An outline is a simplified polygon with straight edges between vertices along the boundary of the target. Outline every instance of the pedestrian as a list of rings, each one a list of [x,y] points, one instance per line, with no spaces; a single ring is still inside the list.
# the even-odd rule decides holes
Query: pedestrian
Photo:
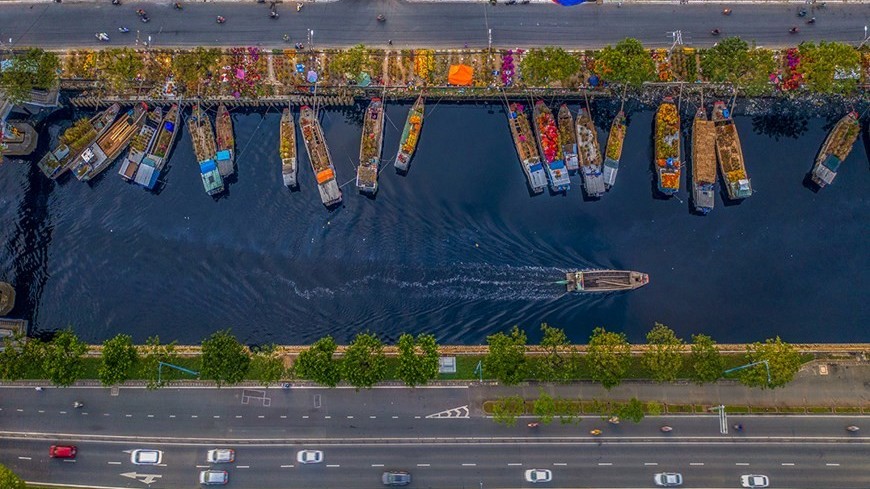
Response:
[[[388,41],[388,45],[393,45],[393,43],[391,39],[389,40]]]

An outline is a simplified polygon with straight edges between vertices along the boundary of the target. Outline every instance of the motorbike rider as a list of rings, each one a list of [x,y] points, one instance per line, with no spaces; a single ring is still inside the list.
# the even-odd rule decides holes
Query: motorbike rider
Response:
[[[225,22],[225,18],[222,16],[217,16],[217,23],[220,24],[224,23]]]
[[[732,11],[731,10],[730,8],[724,8],[722,12],[723,15],[730,15]]]
[[[854,425],[851,425],[846,427],[846,430],[852,432],[857,432],[861,429],[859,427]]]
[[[376,18],[378,22],[384,22],[385,20],[385,16],[383,14],[379,14]]]
[[[790,28],[789,32],[793,34],[798,33],[799,31],[799,29],[795,26],[794,26]]]
[[[668,432],[672,431],[672,427],[665,425],[666,426],[663,426],[659,429],[663,432]]]
[[[813,17],[807,21],[807,24],[814,24],[816,22],[816,18],[814,17]]]
[[[303,7],[303,4],[301,3],[297,3],[296,8],[297,12],[301,11]]]
[[[711,31],[712,36],[713,35],[718,35],[720,34],[720,30],[717,28],[716,28]]]
[[[181,3],[177,2],[174,3],[174,8],[178,10],[182,10],[183,7],[182,7]]]

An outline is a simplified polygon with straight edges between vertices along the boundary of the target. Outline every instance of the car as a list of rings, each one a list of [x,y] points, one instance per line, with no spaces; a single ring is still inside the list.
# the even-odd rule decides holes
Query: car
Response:
[[[207,451],[207,463],[230,463],[234,462],[235,458],[235,453],[233,449],[215,449]]]
[[[131,463],[138,465],[157,465],[161,463],[162,459],[162,451],[150,449],[136,449],[131,452]]]
[[[50,448],[49,454],[51,458],[74,459],[76,456],[77,450],[77,446],[55,445],[51,445]]]
[[[300,450],[297,454],[297,462],[302,464],[306,464],[321,463],[323,460],[323,452],[318,450],[307,450]]]
[[[535,483],[548,482],[552,481],[552,471],[547,469],[530,469],[525,471],[525,480],[528,482]]]
[[[741,486],[744,488],[767,488],[769,485],[769,478],[765,475],[742,475],[740,479],[741,481]]]
[[[220,470],[204,470],[200,472],[199,480],[200,484],[207,485],[224,485],[228,483],[228,472]]]
[[[654,479],[655,485],[661,487],[677,487],[682,485],[683,481],[682,475],[678,473],[659,473],[654,475]]]
[[[382,483],[386,486],[403,486],[407,485],[411,483],[411,475],[406,471],[395,470],[383,472],[382,477]]]

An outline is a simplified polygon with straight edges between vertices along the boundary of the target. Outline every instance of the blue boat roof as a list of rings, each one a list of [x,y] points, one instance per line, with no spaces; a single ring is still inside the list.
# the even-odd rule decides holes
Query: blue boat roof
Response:
[[[200,163],[200,169],[202,174],[205,174],[216,170],[216,163],[212,160],[207,160]]]
[[[556,160],[548,164],[551,168],[560,169],[564,169],[565,165],[564,161],[560,160]]]
[[[535,172],[544,170],[543,169],[543,165],[539,163],[537,163],[530,166],[530,171]]]
[[[216,153],[216,159],[219,161],[229,160],[231,157],[230,152],[227,150],[223,150]]]

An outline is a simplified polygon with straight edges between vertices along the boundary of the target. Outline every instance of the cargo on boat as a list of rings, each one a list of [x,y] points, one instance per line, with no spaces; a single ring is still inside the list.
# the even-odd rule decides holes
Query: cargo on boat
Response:
[[[156,107],[153,111],[149,112],[145,118],[143,126],[131,141],[127,156],[123,160],[119,173],[121,177],[128,181],[133,180],[137,172],[139,166],[147,153],[151,151],[156,139],[158,131],[163,121],[163,113],[161,107]]]
[[[289,107],[283,109],[280,124],[279,150],[282,166],[282,174],[284,185],[291,188],[297,186],[297,175],[298,171],[297,160],[296,133],[294,119]]]
[[[233,174],[235,170],[234,155],[235,146],[233,124],[231,115],[223,103],[218,106],[215,123],[216,137],[216,147],[217,149],[215,157],[218,169],[222,177],[226,177]]]
[[[544,166],[553,192],[563,192],[570,189],[570,182],[567,168],[563,160],[563,156],[556,122],[551,111],[542,100],[538,100],[534,105],[533,115],[539,148],[543,157]]]
[[[658,109],[655,120],[655,157],[654,166],[657,179],[658,190],[665,195],[673,195],[680,189],[681,161],[680,130],[680,117],[676,106],[671,97],[666,97]]]
[[[860,126],[857,112],[852,111],[838,121],[826,138],[816,158],[811,174],[812,181],[821,188],[832,183],[837,174],[840,165],[849,155],[860,132]]]
[[[130,143],[132,139],[142,127],[148,107],[145,103],[139,103],[113,123],[111,127],[97,139],[95,143],[89,146],[73,164],[72,170],[77,179],[81,181],[89,181],[110,166],[120,154]]]
[[[195,104],[188,125],[203,185],[208,195],[215,195],[224,191],[224,183],[215,161],[216,148],[215,137],[210,120],[207,114],[203,113],[199,104]]]
[[[712,118],[716,127],[716,150],[720,169],[728,196],[732,200],[741,199],[751,196],[752,192],[751,183],[745,168],[741,144],[736,127],[729,111],[723,101],[717,101],[714,105]]]
[[[629,290],[636,289],[645,285],[649,282],[648,274],[632,271],[610,270],[585,270],[581,271],[567,272],[565,281],[559,282],[567,285],[567,292],[607,292]]]
[[[378,171],[382,152],[384,121],[384,105],[380,98],[374,97],[365,112],[364,116],[360,147],[359,162],[357,169],[356,186],[360,192],[372,195],[376,194],[378,187]]]
[[[140,164],[134,178],[134,182],[148,189],[152,189],[156,186],[161,172],[168,158],[177,135],[180,130],[181,112],[176,104],[172,104],[157,132],[154,143]]]
[[[421,94],[417,99],[411,108],[406,120],[400,140],[399,149],[394,165],[397,170],[404,173],[408,171],[411,159],[416,149],[421,132],[424,116],[424,99]]]
[[[579,146],[580,170],[586,194],[590,197],[601,197],[606,191],[603,173],[600,148],[597,137],[597,132],[589,112],[586,108],[581,108],[576,119],[576,136]]]
[[[522,168],[526,176],[528,184],[533,193],[541,193],[547,185],[547,179],[535,141],[531,126],[523,106],[517,103],[510,103],[507,114],[509,122],[511,133]]]
[[[14,308],[15,298],[15,291],[11,284],[0,281],[0,316],[4,316],[10,312]],[[0,341],[2,341],[2,336],[0,336]]]
[[[574,119],[569,109],[566,104],[562,104],[558,112],[558,124],[560,140],[563,155],[566,166],[569,171],[575,171],[579,169],[578,148],[578,143],[574,127]]]
[[[714,123],[707,118],[706,109],[699,107],[693,120],[692,139],[692,192],[694,208],[698,212],[706,214],[713,209],[715,200],[716,166],[716,155],[715,150],[716,132]]]
[[[320,124],[313,109],[306,105],[301,108],[299,125],[301,130],[303,141],[310,164],[317,180],[319,193],[324,206],[331,206],[342,202],[342,193],[336,181],[336,175],[331,156],[324,138]]]
[[[608,189],[614,185],[617,175],[622,152],[624,139],[626,134],[626,120],[624,112],[621,110],[616,116],[612,122],[607,142],[604,160],[603,176],[605,185]]]
[[[88,119],[81,119],[67,129],[61,137],[59,145],[40,159],[38,166],[45,175],[52,179],[56,179],[68,170],[73,162],[78,158],[85,149],[96,141],[108,128],[118,115],[120,107],[117,103]]]

